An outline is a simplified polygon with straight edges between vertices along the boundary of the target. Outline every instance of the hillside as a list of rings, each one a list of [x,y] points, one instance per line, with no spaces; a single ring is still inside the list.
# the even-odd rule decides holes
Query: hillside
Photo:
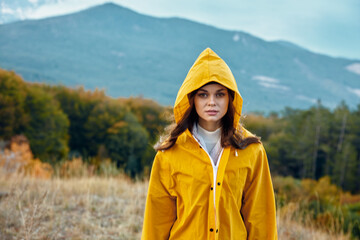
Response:
[[[84,85],[87,89],[104,88],[108,94],[114,97],[142,96],[156,100],[165,105],[172,105],[178,90],[189,69],[200,52],[209,46],[227,62],[234,74],[245,102],[244,111],[277,111],[289,106],[296,108],[307,108],[319,98],[326,107],[335,107],[343,99],[349,106],[354,107],[360,102],[360,76],[357,70],[360,65],[360,60],[352,60],[340,58],[334,58],[314,53],[288,42],[283,41],[269,42],[240,31],[229,31],[179,18],[158,18],[142,15],[131,10],[114,4],[109,3],[72,14],[39,20],[30,20],[0,25],[0,68],[15,70],[27,80],[51,83],[62,83],[68,86]]]

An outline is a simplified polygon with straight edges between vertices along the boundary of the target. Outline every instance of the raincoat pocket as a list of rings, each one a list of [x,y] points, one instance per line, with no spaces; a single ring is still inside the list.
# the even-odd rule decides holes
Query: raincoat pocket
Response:
[[[175,184],[175,190],[179,195],[184,196],[188,196],[190,201],[192,202],[194,201],[190,198],[197,198],[197,195],[204,192],[207,192],[211,185],[211,180],[208,171],[205,167],[201,172],[198,168],[190,168],[186,171],[172,173],[172,177]]]

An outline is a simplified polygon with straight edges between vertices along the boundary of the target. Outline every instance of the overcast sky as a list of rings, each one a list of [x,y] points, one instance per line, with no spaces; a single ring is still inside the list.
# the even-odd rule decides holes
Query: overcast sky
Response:
[[[232,30],[242,30],[266,40],[287,40],[304,47],[312,51],[326,54],[332,56],[337,56],[360,59],[360,0],[236,0],[120,0],[111,1],[144,14],[161,17],[169,17],[176,16],[212,25],[220,28]],[[110,1],[98,0],[56,0],[59,3],[43,6],[32,12],[27,13],[28,17],[39,18],[73,12],[95,5]],[[37,0],[28,0],[28,1],[36,4]]]

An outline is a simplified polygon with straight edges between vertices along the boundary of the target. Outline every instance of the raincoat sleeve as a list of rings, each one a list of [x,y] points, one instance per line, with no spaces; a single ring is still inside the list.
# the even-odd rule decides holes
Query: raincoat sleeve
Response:
[[[277,240],[276,211],[274,193],[266,153],[262,145],[260,143],[260,148],[257,154],[255,154],[255,159],[252,160],[252,170],[247,179],[244,189],[241,211],[247,231],[249,240]]]
[[[146,203],[143,227],[142,234],[142,240],[156,240],[169,239],[170,230],[176,219],[176,198],[172,196],[169,192],[170,180],[170,169],[169,164],[165,162],[162,156],[162,152],[158,152],[154,160],[151,173]]]

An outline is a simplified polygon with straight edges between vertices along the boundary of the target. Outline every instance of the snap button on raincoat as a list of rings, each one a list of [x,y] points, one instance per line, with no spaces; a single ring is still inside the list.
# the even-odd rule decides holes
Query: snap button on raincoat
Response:
[[[266,153],[261,143],[251,144],[244,149],[235,149],[231,146],[223,149],[214,186],[213,168],[208,154],[199,145],[190,132],[188,129],[179,136],[175,145],[166,151],[158,151],[155,157],[151,173],[145,211],[142,235],[142,240],[180,239],[189,240],[208,239],[233,240],[254,239],[269,240],[277,239],[275,205],[273,189]],[[242,99],[231,71],[223,60],[209,48],[202,52],[190,70],[178,93],[174,108],[174,112],[176,123],[180,120],[189,106],[187,95],[191,92],[210,82],[217,82],[235,92],[233,103],[236,110],[234,120],[234,126],[246,137],[252,134],[239,125],[242,103]]]

